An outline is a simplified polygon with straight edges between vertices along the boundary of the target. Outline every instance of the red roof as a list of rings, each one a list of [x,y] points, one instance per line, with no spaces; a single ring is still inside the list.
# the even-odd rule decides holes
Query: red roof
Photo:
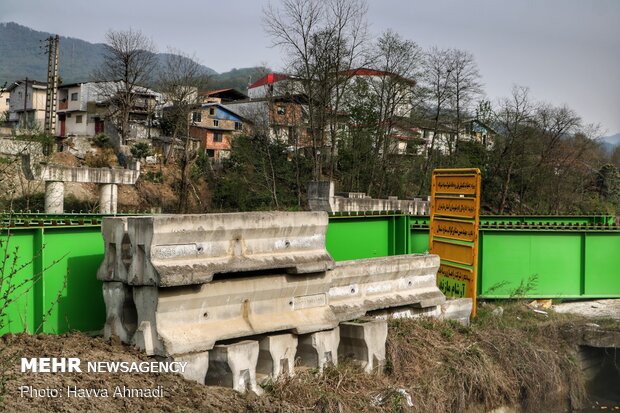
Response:
[[[356,75],[357,76],[379,76],[390,75],[390,73],[383,71],[371,69],[363,68],[356,68],[358,69],[353,69],[347,70],[342,72],[342,74],[352,76]]]
[[[289,76],[285,74],[279,73],[270,73],[253,83],[248,87],[249,89],[261,86],[268,84],[272,84],[285,79],[289,78]]]
[[[349,76],[393,76],[400,79],[412,84],[415,84],[415,81],[410,79],[404,78],[399,75],[390,72],[372,69],[364,68],[353,69],[347,70],[340,72],[342,75]]]
[[[232,88],[228,88],[226,89],[212,90],[200,93],[203,95],[209,96],[215,94],[226,91],[234,90]]]

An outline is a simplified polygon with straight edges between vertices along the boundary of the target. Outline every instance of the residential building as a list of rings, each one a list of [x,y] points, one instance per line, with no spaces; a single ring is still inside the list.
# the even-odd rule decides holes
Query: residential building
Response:
[[[9,85],[6,90],[9,92],[9,122],[13,127],[26,128],[38,128],[43,129],[45,118],[45,110],[47,90],[47,83],[34,80],[20,80]]]
[[[62,138],[69,137],[93,137],[99,134],[105,134],[113,140],[119,141],[118,132],[111,115],[114,111],[114,92],[119,89],[118,82],[84,82],[62,85],[58,89],[58,97],[57,114],[58,118],[57,135]],[[137,86],[134,93],[134,101],[132,109],[129,115],[130,125],[130,131],[128,141],[152,138],[159,135],[159,130],[156,126],[155,117],[161,101],[161,95],[145,87]]]
[[[201,93],[200,95],[202,103],[220,103],[224,104],[232,102],[241,100],[245,100],[249,98],[249,96],[233,88],[229,88],[227,89],[214,90]]]
[[[310,145],[310,141],[308,129],[308,121],[307,98],[302,92],[302,86],[297,78],[281,73],[269,73],[247,87],[249,99],[237,99],[221,102],[227,107],[246,118],[251,120],[255,131],[262,129],[269,134],[270,139],[292,146],[301,147]]]
[[[477,142],[481,144],[487,149],[489,149],[493,147],[496,138],[498,134],[496,130],[483,121],[474,118],[467,120],[464,124],[464,129],[463,133],[467,139]]]
[[[201,146],[208,156],[217,161],[230,157],[231,142],[234,137],[242,133],[247,120],[241,115],[229,108],[219,103],[206,103],[195,109],[191,115],[190,137],[201,141]]]
[[[10,93],[8,90],[4,89],[0,89],[0,122],[4,120],[7,120],[8,120],[9,105],[10,99]],[[5,118],[5,113],[6,115],[6,119]]]

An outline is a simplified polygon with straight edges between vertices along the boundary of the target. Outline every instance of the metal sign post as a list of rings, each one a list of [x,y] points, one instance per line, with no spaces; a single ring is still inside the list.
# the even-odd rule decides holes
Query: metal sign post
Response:
[[[478,269],[478,240],[480,197],[480,184],[481,178],[480,169],[437,169],[433,171],[430,216],[430,253],[440,255],[441,262],[437,277],[438,287],[448,297],[468,297],[473,299],[472,317],[476,315],[476,285]]]

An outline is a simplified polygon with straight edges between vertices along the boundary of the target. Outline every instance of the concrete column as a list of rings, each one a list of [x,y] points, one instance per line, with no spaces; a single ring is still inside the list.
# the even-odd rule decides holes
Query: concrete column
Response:
[[[370,373],[377,371],[381,371],[385,364],[386,355],[387,321],[383,320],[375,320],[373,321],[360,323],[350,322],[340,323],[340,342],[338,350],[340,357],[348,357],[360,363],[365,372]]]
[[[259,356],[256,370],[259,381],[270,378],[275,380],[281,375],[292,376],[294,373],[294,368],[295,356],[298,342],[297,337],[292,334],[281,334],[279,335],[270,335],[260,340],[259,345]]]
[[[334,365],[338,364],[339,329],[337,326],[335,329],[308,334],[299,336],[296,358],[300,360],[300,365],[312,368],[318,368],[321,372],[325,365],[330,363]]]
[[[117,212],[118,192],[118,188],[117,184],[101,184],[100,187],[100,213],[105,214],[116,214]]]
[[[206,377],[205,384],[232,388],[237,391],[242,392],[250,390],[256,393],[262,392],[256,384],[256,368],[259,351],[259,343],[256,341],[248,340],[226,345],[216,345],[213,349],[209,351],[209,366]]]
[[[55,214],[64,212],[64,183],[57,181],[46,181],[45,188],[45,212]]]

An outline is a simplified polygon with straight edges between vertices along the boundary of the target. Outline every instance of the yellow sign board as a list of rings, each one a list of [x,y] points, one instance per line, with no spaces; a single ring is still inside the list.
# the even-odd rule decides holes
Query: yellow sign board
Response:
[[[433,244],[431,246],[431,252],[440,256],[439,258],[462,264],[473,266],[474,262],[474,245],[465,245],[437,240],[433,240]]]
[[[456,266],[443,263],[441,263],[438,272],[438,276],[443,276],[454,279],[462,281],[472,281],[474,278],[473,270],[471,269]]]
[[[475,223],[471,221],[456,220],[452,219],[436,218],[433,222],[433,226],[431,230],[439,237],[448,238],[458,240],[473,242],[476,237],[476,232]]]
[[[437,275],[438,286],[443,293],[448,297],[462,298],[468,296],[467,286],[466,282],[456,280],[448,277]]]
[[[472,198],[448,197],[437,196],[433,199],[436,202],[432,202],[433,213],[437,215],[465,218],[475,218],[477,213],[477,208],[476,199]]]
[[[448,173],[435,176],[433,187],[433,191],[438,194],[448,194],[471,195],[475,195],[477,192],[479,187],[478,180],[479,173],[457,173]]]
[[[440,169],[433,171],[431,202],[430,243],[430,252],[439,255],[441,263],[437,276],[438,286],[446,296],[455,297],[470,297],[473,301],[472,315],[475,316],[476,304],[476,286],[478,258],[478,236],[480,201],[480,171],[476,169]]]

